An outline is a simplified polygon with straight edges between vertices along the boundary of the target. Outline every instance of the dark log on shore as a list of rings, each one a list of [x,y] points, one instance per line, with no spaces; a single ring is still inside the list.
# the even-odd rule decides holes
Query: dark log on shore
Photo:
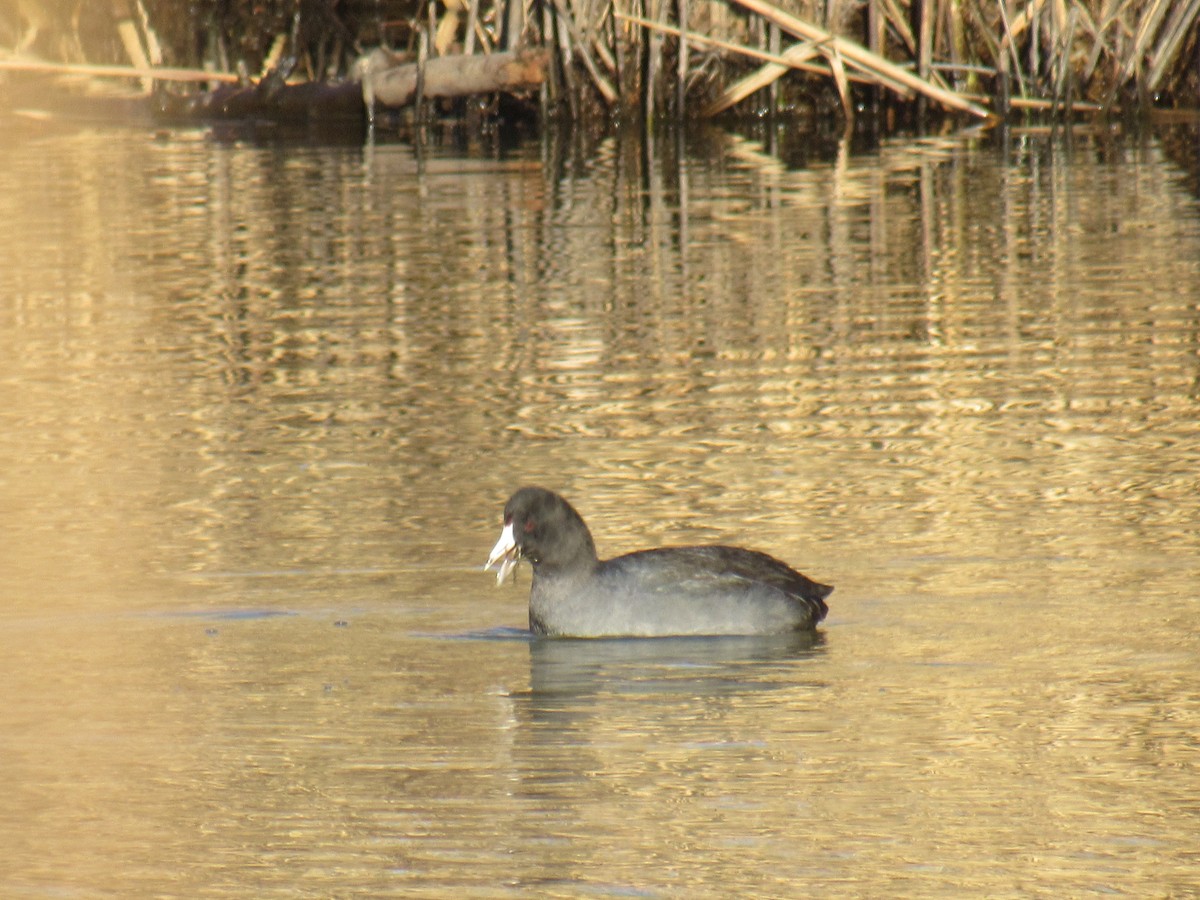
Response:
[[[355,81],[337,83],[311,82],[267,86],[269,78],[248,87],[223,85],[203,94],[180,95],[161,93],[157,96],[157,114],[169,119],[204,120],[262,120],[292,122],[346,119],[362,119],[365,114],[361,85]]]

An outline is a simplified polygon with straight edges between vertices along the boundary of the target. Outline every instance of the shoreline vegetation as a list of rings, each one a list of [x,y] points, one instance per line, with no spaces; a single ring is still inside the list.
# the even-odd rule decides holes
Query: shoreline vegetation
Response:
[[[183,5],[164,0],[120,0],[100,5],[81,0],[23,0],[0,7],[0,98],[34,82],[42,99],[59,93],[101,104],[106,97],[140,105],[166,120],[252,119],[311,122],[392,115],[412,121],[565,118],[571,121],[785,115],[837,119],[849,126],[857,116],[880,116],[894,124],[945,115],[989,124],[1029,116],[1056,118],[1200,109],[1200,0],[725,0],[376,0],[203,0]]]

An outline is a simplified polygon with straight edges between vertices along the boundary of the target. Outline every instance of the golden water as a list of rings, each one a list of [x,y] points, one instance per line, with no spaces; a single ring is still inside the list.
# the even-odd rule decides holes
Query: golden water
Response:
[[[159,133],[8,119],[0,136],[0,772],[0,892],[6,896],[825,896],[1184,895],[1200,889],[1200,208],[1155,137],[961,137],[895,142],[791,170],[751,141],[714,134],[687,156],[614,139],[588,151],[541,144],[465,158],[384,143],[367,148],[221,142],[202,132]],[[681,542],[726,541],[764,549],[837,586],[820,641],[529,642],[521,637],[528,577],[498,591],[481,571],[509,491],[531,481],[564,491],[589,521],[602,554]]]

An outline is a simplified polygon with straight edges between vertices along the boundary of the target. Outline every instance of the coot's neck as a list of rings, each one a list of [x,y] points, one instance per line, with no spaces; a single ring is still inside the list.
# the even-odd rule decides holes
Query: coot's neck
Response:
[[[599,563],[593,539],[583,519],[576,514],[569,526],[559,529],[551,546],[545,547],[541,558],[533,561],[535,575],[554,578],[589,576]]]

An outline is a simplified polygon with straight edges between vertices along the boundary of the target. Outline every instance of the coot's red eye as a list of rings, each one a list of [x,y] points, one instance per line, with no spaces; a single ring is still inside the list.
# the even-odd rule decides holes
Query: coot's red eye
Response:
[[[531,534],[535,529],[536,525],[533,519],[527,519],[524,524],[523,529],[526,534]]]

